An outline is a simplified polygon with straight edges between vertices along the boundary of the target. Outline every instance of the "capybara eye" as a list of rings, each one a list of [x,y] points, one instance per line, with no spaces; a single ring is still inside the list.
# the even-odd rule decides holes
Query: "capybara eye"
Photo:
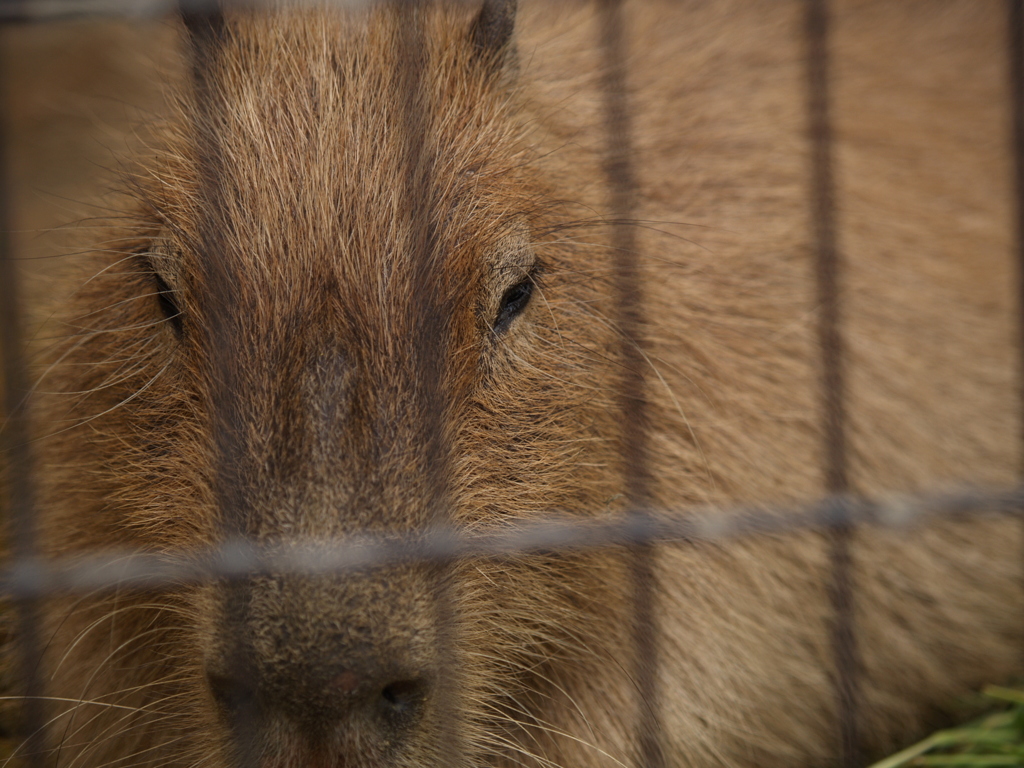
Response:
[[[153,272],[157,290],[156,295],[160,309],[164,316],[170,323],[176,335],[180,337],[183,331],[182,313],[175,296],[175,292],[160,275],[158,272]]]
[[[531,275],[507,290],[502,299],[493,328],[496,335],[505,331],[511,323],[528,305],[534,289],[534,281]]]

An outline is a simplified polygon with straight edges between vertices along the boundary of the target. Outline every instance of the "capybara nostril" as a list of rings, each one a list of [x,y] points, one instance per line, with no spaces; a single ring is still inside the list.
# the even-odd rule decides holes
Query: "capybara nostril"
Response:
[[[217,705],[226,713],[236,711],[244,707],[249,708],[255,702],[256,690],[251,681],[210,669],[212,670],[207,670],[206,677],[208,687]]]
[[[280,670],[263,684],[259,699],[262,711],[269,715],[281,714],[308,733],[324,735],[333,731],[359,731],[372,737],[393,741],[416,722],[424,710],[429,694],[429,684],[422,678],[380,674],[371,668],[356,668],[322,675],[309,669]],[[245,690],[222,685],[218,700],[233,704],[244,702]]]
[[[385,686],[380,692],[380,707],[384,715],[392,724],[400,727],[412,723],[422,710],[427,699],[429,691],[429,685],[424,679],[412,679],[392,682]]]

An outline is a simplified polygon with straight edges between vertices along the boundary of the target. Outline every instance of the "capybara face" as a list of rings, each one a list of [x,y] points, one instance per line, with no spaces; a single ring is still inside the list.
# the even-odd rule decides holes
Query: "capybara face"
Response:
[[[72,342],[68,359],[96,361],[65,380],[70,390],[83,392],[68,417],[84,420],[64,443],[89,452],[102,506],[88,536],[77,530],[60,547],[127,545],[155,551],[192,550],[242,535],[272,545],[365,533],[402,536],[442,525],[504,527],[552,512],[598,515],[619,508],[615,417],[611,412],[615,343],[599,246],[561,233],[575,191],[535,167],[545,134],[524,115],[508,40],[481,45],[480,20],[462,8],[235,16],[207,39],[193,39],[195,71],[145,170],[130,181],[138,201],[135,243],[108,258],[111,266],[75,300],[89,334]],[[93,673],[135,662],[141,685],[182,705],[141,707],[125,737],[112,735],[110,751],[123,751],[126,738],[169,759],[164,739],[189,763],[203,749],[215,765],[446,765],[504,751],[497,736],[474,737],[489,721],[506,722],[529,678],[542,679],[545,657],[573,641],[563,613],[605,609],[618,598],[594,590],[620,566],[605,556],[600,578],[582,578],[589,566],[580,557],[550,556],[501,563],[415,564],[317,580],[283,575],[201,587],[150,601],[107,604],[73,610],[96,617],[96,629],[75,626],[83,653],[102,634],[144,624],[148,641],[124,638],[127,656],[163,646],[161,657],[144,663],[92,657]],[[107,748],[68,738],[67,758],[90,762]],[[493,623],[505,611],[517,616],[512,625]]]

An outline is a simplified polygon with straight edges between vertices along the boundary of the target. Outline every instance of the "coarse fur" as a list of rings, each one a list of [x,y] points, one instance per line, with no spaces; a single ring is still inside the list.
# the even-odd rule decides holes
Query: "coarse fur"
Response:
[[[479,31],[468,5],[390,3],[347,12],[305,9],[234,15],[199,37],[193,77],[181,75],[172,112],[129,181],[129,218],[82,267],[88,276],[63,315],[71,331],[49,354],[35,400],[43,544],[50,556],[113,548],[190,552],[242,533],[264,542],[410,532],[443,520],[470,529],[560,515],[612,516],[623,508],[618,349],[604,147],[598,12],[593,4],[532,2],[519,9],[513,41]],[[577,768],[633,764],[636,720],[629,553],[605,550],[394,568],[323,580],[272,577],[142,594],[127,591],[49,600],[45,667],[53,765],[228,767],[523,766]],[[658,508],[736,501],[799,502],[823,493],[801,2],[635,0],[624,7],[638,194],[634,221],[643,280],[653,495]],[[1018,460],[1003,22],[996,2],[850,2],[836,12],[834,102],[848,371],[852,486],[861,494],[1012,481]],[[660,707],[668,766],[824,766],[837,757],[827,539],[811,532],[713,545],[666,545],[656,550]],[[863,665],[861,735],[873,754],[907,740],[965,691],[1020,671],[1020,528],[1010,520],[855,533],[856,627]],[[409,718],[383,721],[371,697],[382,689],[408,691]],[[506,314],[506,298],[528,282],[534,292],[521,312]]]

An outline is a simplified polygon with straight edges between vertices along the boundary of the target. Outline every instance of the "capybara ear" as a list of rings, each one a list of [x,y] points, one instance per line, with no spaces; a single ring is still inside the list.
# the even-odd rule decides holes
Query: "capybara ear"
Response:
[[[517,61],[515,46],[512,41],[515,28],[515,19],[517,7],[517,0],[484,0],[483,6],[473,25],[471,33],[472,42],[479,56],[491,66],[514,71]]]
[[[208,67],[222,43],[225,27],[222,9],[219,0],[179,0],[178,5],[179,14],[184,24],[192,51],[193,66],[198,70]]]

